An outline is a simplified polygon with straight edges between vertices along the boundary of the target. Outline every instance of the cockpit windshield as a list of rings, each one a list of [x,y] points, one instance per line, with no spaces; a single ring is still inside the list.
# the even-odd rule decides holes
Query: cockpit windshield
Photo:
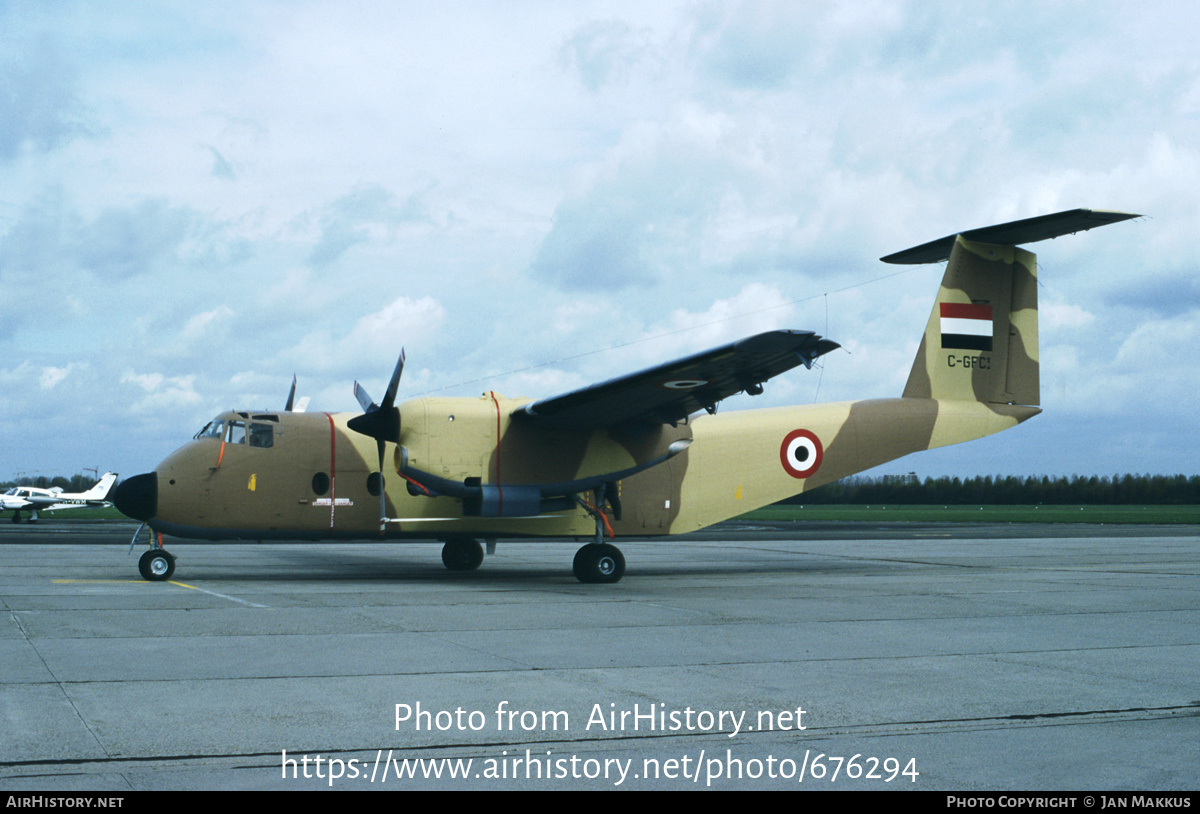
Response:
[[[225,420],[217,419],[207,424],[194,437],[194,439],[213,438],[220,439],[223,437],[225,426]]]
[[[194,436],[195,441],[211,438],[231,444],[247,444],[252,447],[269,448],[274,446],[275,429],[273,424],[257,421],[253,421],[214,419]],[[277,423],[278,419],[271,416],[264,417]]]

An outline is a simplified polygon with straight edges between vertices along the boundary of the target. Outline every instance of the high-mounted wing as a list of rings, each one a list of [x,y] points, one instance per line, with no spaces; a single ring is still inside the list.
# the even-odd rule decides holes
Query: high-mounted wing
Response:
[[[1058,237],[1141,216],[1134,214],[1103,210],[1076,209],[960,232],[962,236],[971,241],[1008,245],[1020,245]],[[895,264],[921,264],[939,262],[948,259],[958,233],[880,258],[883,262]]]
[[[558,396],[529,403],[515,412],[515,418],[536,422],[541,426],[584,429],[622,425],[677,423],[702,408],[713,412],[718,401],[743,391],[756,395],[762,392],[762,384],[770,378],[802,364],[809,368],[816,358],[837,348],[838,344],[808,331],[778,330],[760,334],[685,358]]]

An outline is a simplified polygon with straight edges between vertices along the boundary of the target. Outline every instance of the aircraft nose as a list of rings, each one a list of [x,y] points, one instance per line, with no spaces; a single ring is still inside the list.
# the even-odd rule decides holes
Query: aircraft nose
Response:
[[[157,473],[151,472],[131,477],[121,482],[115,489],[111,500],[118,510],[129,517],[146,522],[155,516],[157,509]]]

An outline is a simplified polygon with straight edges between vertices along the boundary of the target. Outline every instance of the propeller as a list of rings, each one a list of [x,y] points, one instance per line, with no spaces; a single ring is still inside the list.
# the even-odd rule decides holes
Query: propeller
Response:
[[[405,361],[405,354],[402,350],[381,404],[376,404],[356,380],[354,387],[354,395],[364,410],[363,414],[349,420],[346,425],[356,432],[375,438],[377,443],[380,484],[380,531],[383,532],[386,524],[386,514],[384,474],[384,453],[386,441],[398,443],[400,438],[400,422],[399,411],[394,404]]]
[[[308,396],[302,397],[297,404],[295,400],[297,381],[295,374],[293,380],[287,401],[285,407],[285,412],[305,412],[310,399]]]

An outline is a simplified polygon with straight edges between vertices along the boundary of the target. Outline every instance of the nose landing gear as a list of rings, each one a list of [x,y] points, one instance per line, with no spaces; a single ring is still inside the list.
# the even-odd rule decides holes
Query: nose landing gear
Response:
[[[158,548],[152,548],[140,557],[138,566],[141,576],[148,581],[165,581],[170,579],[175,570],[175,557],[164,549]]]
[[[149,581],[165,581],[170,579],[175,570],[175,557],[162,547],[162,539],[161,532],[155,537],[155,532],[151,529],[151,548],[139,558],[138,568],[142,577]],[[144,521],[138,528],[131,541],[129,552],[131,553],[146,523]]]

